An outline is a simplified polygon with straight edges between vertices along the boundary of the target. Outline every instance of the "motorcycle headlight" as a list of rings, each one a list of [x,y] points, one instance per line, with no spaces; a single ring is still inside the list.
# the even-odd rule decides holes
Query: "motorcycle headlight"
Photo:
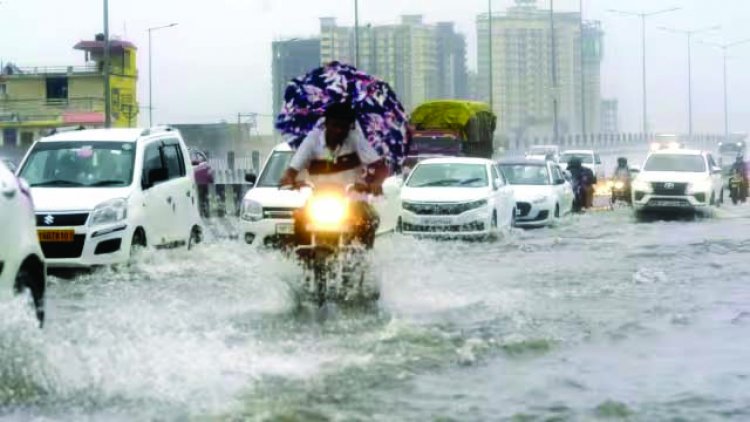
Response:
[[[263,219],[263,209],[262,205],[258,202],[250,199],[245,199],[243,202],[241,212],[241,218],[247,221],[254,222],[259,221]]]
[[[652,193],[653,189],[650,183],[637,179],[632,183],[632,187],[634,191],[639,191],[648,193]]]
[[[340,230],[344,222],[348,217],[348,200],[341,196],[332,195],[326,196],[313,197],[308,204],[307,209],[307,215],[309,219],[309,223],[313,226],[315,230]]]
[[[689,187],[689,193],[703,193],[708,192],[712,190],[712,182],[710,179],[694,183],[691,183]]]
[[[115,223],[125,220],[127,217],[127,212],[128,204],[126,198],[120,198],[112,200],[100,204],[93,210],[89,222],[89,226],[97,226]]]
[[[614,183],[614,188],[620,190],[624,188],[625,187],[625,183],[621,181],[618,181]]]

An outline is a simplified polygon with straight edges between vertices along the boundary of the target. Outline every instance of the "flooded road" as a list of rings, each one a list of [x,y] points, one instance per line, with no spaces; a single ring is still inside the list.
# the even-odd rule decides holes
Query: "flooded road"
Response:
[[[30,319],[19,304],[0,310],[0,418],[10,420],[172,420],[179,419],[280,420],[590,420],[618,418],[633,420],[747,420],[750,416],[750,338],[750,263],[750,207],[727,206],[711,218],[688,221],[637,223],[626,209],[575,216],[553,228],[514,232],[493,243],[432,242],[395,236],[379,239],[374,258],[383,295],[378,306],[316,310],[299,305],[290,287],[299,279],[298,269],[276,253],[257,253],[235,242],[215,240],[192,251],[159,251],[144,257],[132,271],[105,270],[67,280],[53,277],[49,291],[48,326],[42,331],[29,329]]]

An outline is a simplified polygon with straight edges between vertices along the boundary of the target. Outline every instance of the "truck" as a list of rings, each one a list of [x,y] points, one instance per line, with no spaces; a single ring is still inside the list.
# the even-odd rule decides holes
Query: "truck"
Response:
[[[411,115],[410,122],[410,129],[411,137],[409,150],[405,162],[405,166],[409,167],[424,158],[439,156],[461,156],[491,159],[493,154],[493,138],[497,120],[489,105],[482,102],[459,100],[437,100],[426,102],[418,106]]]

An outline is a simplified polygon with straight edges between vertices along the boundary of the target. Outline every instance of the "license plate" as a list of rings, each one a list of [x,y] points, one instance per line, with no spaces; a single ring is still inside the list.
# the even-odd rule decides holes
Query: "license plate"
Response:
[[[287,235],[291,235],[294,234],[294,226],[295,225],[291,224],[281,223],[283,224],[277,224],[276,226],[276,230],[277,234]]]
[[[420,221],[421,226],[422,225],[431,226],[444,226],[451,225],[453,224],[453,220],[449,218],[425,218]]]
[[[658,207],[685,207],[688,205],[685,203],[680,201],[660,200],[651,200],[650,205]]]
[[[74,230],[38,230],[38,238],[40,242],[47,243],[68,243],[74,241]]]

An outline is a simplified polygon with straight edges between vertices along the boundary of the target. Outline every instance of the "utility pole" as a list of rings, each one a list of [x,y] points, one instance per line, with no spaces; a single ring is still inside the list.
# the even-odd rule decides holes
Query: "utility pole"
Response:
[[[103,71],[104,75],[104,90],[105,112],[105,127],[110,129],[112,124],[111,117],[112,112],[111,107],[111,91],[110,82],[111,66],[110,47],[109,24],[109,0],[104,0],[104,8],[103,12],[104,16],[104,67]]]
[[[689,140],[692,141],[694,128],[693,123],[693,107],[692,84],[692,45],[693,35],[709,31],[712,31],[720,28],[720,26],[714,26],[706,28],[687,30],[683,30],[664,27],[660,27],[661,30],[678,34],[685,35],[687,39],[687,51],[688,73],[688,126]]]
[[[553,97],[553,144],[557,145],[559,141],[558,107],[558,93],[557,62],[556,41],[554,15],[554,0],[550,0],[550,10],[549,14],[550,24],[551,60],[552,87]]]
[[[494,87],[493,78],[493,45],[492,38],[493,40],[492,17],[492,0],[488,0],[488,47],[489,69],[489,97],[490,109],[494,112],[494,95],[493,91]]]
[[[149,70],[148,74],[149,94],[149,127],[153,126],[153,103],[152,94],[153,90],[152,75],[152,32],[162,29],[170,28],[178,25],[175,23],[171,24],[162,26],[148,28],[148,50],[149,48],[148,63]]]
[[[673,12],[681,9],[680,7],[676,7],[652,12],[630,12],[610,9],[609,11],[615,13],[627,16],[638,17],[641,19],[641,30],[642,52],[642,93],[643,129],[644,137],[649,131],[648,123],[647,96],[647,73],[646,50],[646,19],[653,16]]]

